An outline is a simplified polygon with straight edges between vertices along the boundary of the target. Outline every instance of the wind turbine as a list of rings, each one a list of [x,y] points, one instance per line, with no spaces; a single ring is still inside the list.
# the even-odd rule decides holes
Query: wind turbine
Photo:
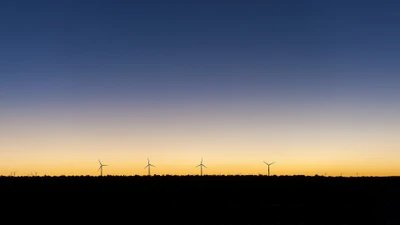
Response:
[[[268,167],[268,176],[270,176],[270,166],[276,162],[268,163],[264,161],[263,161]]]
[[[200,166],[200,175],[201,177],[203,173],[202,170],[203,167],[207,168],[203,163],[203,158],[201,158],[201,163],[200,164],[196,166],[196,168]]]
[[[148,158],[147,157],[148,165],[147,163],[146,167],[143,167],[145,168],[143,169],[148,168],[148,176],[150,176],[150,168],[151,166],[156,167],[154,165],[150,164],[150,162]]]
[[[104,175],[103,174],[103,166],[109,166],[107,165],[102,164],[100,160],[98,160],[100,165],[99,170],[98,168],[98,172],[100,169],[100,176]]]

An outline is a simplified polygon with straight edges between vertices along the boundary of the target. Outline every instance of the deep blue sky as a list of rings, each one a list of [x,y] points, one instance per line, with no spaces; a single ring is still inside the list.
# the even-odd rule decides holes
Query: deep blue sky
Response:
[[[345,98],[361,92],[363,94],[386,94],[385,99],[399,92],[399,83],[400,30],[397,25],[400,20],[400,3],[392,1],[122,1],[1,1],[0,7],[0,103],[15,103],[71,101],[101,99],[136,99],[143,101],[199,98],[256,97],[275,96],[282,99],[288,96],[329,96],[342,94]]]

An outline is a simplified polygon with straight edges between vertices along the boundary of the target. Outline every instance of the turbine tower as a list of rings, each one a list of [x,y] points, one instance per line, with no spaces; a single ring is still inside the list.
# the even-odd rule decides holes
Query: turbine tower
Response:
[[[203,170],[203,167],[207,168],[203,163],[203,158],[201,158],[201,160],[200,164],[196,166],[196,168],[200,166],[200,176],[202,176],[203,172],[202,168]]]
[[[268,176],[270,176],[270,166],[276,162],[268,163],[264,161],[263,161],[268,167]]]
[[[102,164],[100,160],[98,160],[100,165],[99,170],[98,168],[98,172],[100,169],[100,176],[104,175],[103,174],[103,166],[109,166],[107,165]]]
[[[150,162],[148,158],[147,157],[148,165],[147,163],[146,167],[143,167],[145,168],[143,169],[148,168],[148,176],[150,176],[150,168],[151,166],[156,167],[154,165],[150,164]]]

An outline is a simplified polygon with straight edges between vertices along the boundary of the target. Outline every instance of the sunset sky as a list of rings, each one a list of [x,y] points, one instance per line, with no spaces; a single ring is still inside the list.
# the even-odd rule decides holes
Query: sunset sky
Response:
[[[199,174],[199,168],[195,168],[204,157],[204,174],[267,174],[267,167],[262,161],[277,162],[271,166],[271,174],[282,175],[305,174],[360,176],[391,176],[400,174],[400,21],[400,1],[235,1],[204,0],[183,1],[71,0],[0,1],[0,175],[8,175],[14,170],[18,176],[36,172],[40,175],[98,175],[99,159],[105,164],[103,175],[146,175],[147,157],[153,165],[151,172],[157,174]]]

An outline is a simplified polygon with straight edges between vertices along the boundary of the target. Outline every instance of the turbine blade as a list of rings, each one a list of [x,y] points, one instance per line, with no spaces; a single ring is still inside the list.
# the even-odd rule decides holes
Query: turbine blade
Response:
[[[200,164],[195,167],[195,168],[199,167],[201,164]]]
[[[207,168],[204,164],[203,167]]]
[[[203,162],[203,158],[201,158],[201,165]]]
[[[267,164],[264,160],[263,162],[268,165],[268,162]]]
[[[144,169],[148,167],[150,165],[148,165],[144,167]]]
[[[99,159],[98,161],[101,166],[102,164],[100,160]]]
[[[98,170],[99,171],[102,167],[101,165]]]

